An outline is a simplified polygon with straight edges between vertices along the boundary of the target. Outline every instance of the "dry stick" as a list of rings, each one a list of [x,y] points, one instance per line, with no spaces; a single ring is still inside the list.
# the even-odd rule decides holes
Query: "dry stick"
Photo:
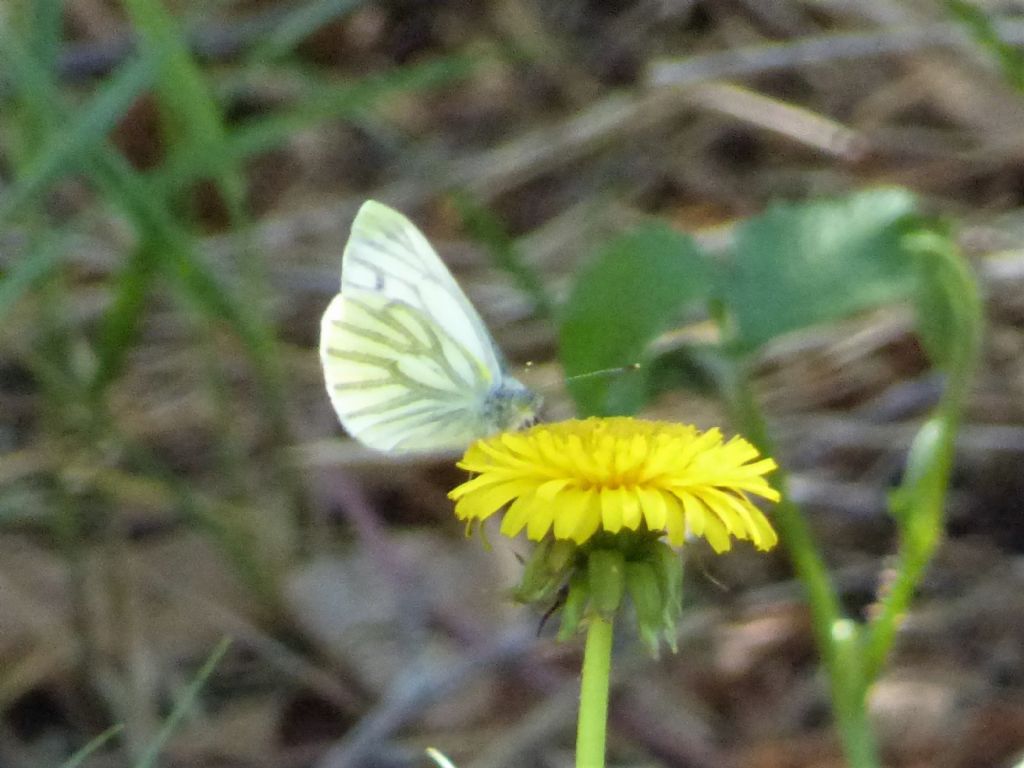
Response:
[[[787,137],[848,162],[853,162],[861,158],[868,149],[868,141],[860,133],[824,116],[803,107],[799,107],[733,84],[711,83],[694,88],[693,96],[695,103]]]
[[[828,449],[868,449],[874,451],[905,451],[921,426],[921,420],[892,424],[869,423],[863,419],[817,414],[791,415],[775,420],[773,428],[784,443],[790,435],[795,445],[811,436],[811,441]],[[1024,427],[1016,425],[977,425],[966,425],[959,430],[957,446],[963,456],[989,456],[995,454],[1014,456],[1024,455]]]
[[[871,32],[827,35],[804,38],[792,42],[742,47],[678,60],[663,59],[652,64],[649,71],[649,83],[656,86],[686,86],[709,80],[755,75],[760,73],[860,59],[907,54],[934,47],[974,48],[974,44],[964,34],[960,26],[948,23],[936,23],[927,25],[899,27]],[[1024,22],[1004,20],[996,22],[997,32],[1005,42],[1015,45],[1024,44]]]

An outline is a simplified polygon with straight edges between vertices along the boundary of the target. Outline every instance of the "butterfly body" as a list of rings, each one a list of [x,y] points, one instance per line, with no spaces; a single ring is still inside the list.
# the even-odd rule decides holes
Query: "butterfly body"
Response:
[[[476,439],[504,430],[517,429],[535,420],[540,398],[507,373],[501,355],[479,316],[426,239],[405,216],[375,201],[367,201],[357,214],[342,259],[341,290],[328,307],[321,323],[320,352],[329,396],[342,424],[351,435],[373,449],[392,452],[462,449]]]

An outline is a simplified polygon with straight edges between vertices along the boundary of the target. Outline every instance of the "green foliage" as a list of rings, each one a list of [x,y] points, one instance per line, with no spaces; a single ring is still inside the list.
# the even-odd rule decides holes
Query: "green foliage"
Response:
[[[717,275],[717,290],[734,318],[736,342],[750,350],[784,333],[837,320],[864,309],[910,296],[914,283],[913,265],[903,244],[903,235],[914,211],[914,199],[904,190],[888,189],[861,192],[840,200],[779,205],[739,226],[731,259]]]
[[[708,266],[692,239],[662,224],[651,224],[627,233],[610,242],[578,278],[563,312],[560,333],[562,361],[568,376],[580,375],[584,377],[568,384],[581,413],[598,415],[629,414],[639,410],[646,398],[648,372],[645,368],[612,376],[587,376],[594,372],[643,362],[650,342],[682,318],[684,310],[703,300],[709,291]]]
[[[784,498],[773,510],[776,527],[809,599],[815,632],[829,680],[837,724],[849,764],[855,768],[876,768],[879,764],[866,707],[867,691],[885,664],[898,626],[943,535],[943,506],[952,463],[954,440],[968,385],[976,364],[981,334],[981,305],[975,282],[946,230],[921,218],[912,195],[896,188],[858,192],[842,199],[778,205],[738,226],[733,247],[716,259],[702,253],[691,240],[666,228],[646,228],[623,236],[608,247],[578,281],[565,310],[562,328],[563,359],[569,374],[613,366],[644,358],[654,337],[680,320],[681,309],[704,302],[722,325],[722,344],[675,349],[648,368],[659,372],[654,386],[641,387],[622,376],[620,382],[579,382],[572,390],[585,413],[630,412],[642,406],[655,387],[714,382],[734,414],[735,427],[767,455],[774,454],[771,438],[747,377],[748,362],[765,344],[782,335],[837,321],[888,302],[912,303],[917,310],[919,336],[936,366],[946,374],[948,383],[939,406],[913,441],[902,486],[892,494],[890,507],[901,534],[895,576],[871,621],[861,625],[843,616],[841,601],[801,510],[786,495],[785,471],[775,472],[773,483]],[[633,601],[648,623],[645,641],[656,644],[652,605],[640,594]],[[648,575],[632,572],[633,592]],[[670,367],[687,369],[673,379]],[[707,376],[695,375],[691,368],[703,368]]]
[[[246,499],[244,454],[224,449],[243,440],[229,414],[228,367],[219,353],[233,338],[247,356],[267,428],[267,465],[293,519],[300,520],[306,506],[291,457],[281,353],[265,312],[264,294],[227,278],[229,272],[203,255],[187,193],[198,180],[212,180],[227,205],[243,262],[239,274],[260,275],[257,250],[246,239],[250,224],[245,206],[243,163],[290,140],[298,132],[343,118],[367,121],[379,104],[395,94],[437,87],[470,73],[474,62],[459,56],[439,57],[343,83],[309,72],[292,103],[234,126],[228,123],[222,101],[224,73],[202,66],[188,47],[182,25],[161,0],[130,0],[125,6],[141,43],[139,51],[89,91],[71,91],[58,78],[63,4],[52,0],[20,4],[9,25],[0,28],[0,63],[4,70],[4,154],[13,178],[0,202],[0,224],[20,250],[0,279],[0,317],[24,301],[38,316],[39,339],[25,341],[33,350],[26,362],[48,405],[45,425],[69,448],[104,463],[95,445],[110,446],[111,455],[123,456],[124,471],[147,486],[184,520],[214,541],[263,605],[275,609],[277,570],[260,561],[262,528]],[[123,375],[156,290],[168,292],[204,351],[207,365],[198,372],[220,417],[219,476],[240,497],[226,502],[192,487],[145,445],[135,445],[107,400],[111,388]],[[85,329],[67,318],[72,296],[66,287],[76,273],[63,267],[79,230],[95,221],[97,209],[131,230],[131,243],[102,286],[106,298],[96,322]],[[147,173],[134,168],[109,140],[111,132],[150,89],[156,92],[165,162]],[[286,20],[266,34],[275,56],[284,57],[301,37],[346,11],[346,3],[313,1],[295,5]],[[87,189],[80,214],[52,223],[51,191],[72,176]],[[71,518],[89,513],[71,494],[63,493],[59,528],[74,535],[56,534],[73,549],[87,543],[71,540],[90,527]],[[293,81],[294,63],[278,64],[260,56],[258,43],[252,55],[231,72],[268,73],[267,67],[286,67]],[[105,464],[83,493],[104,496]],[[62,477],[47,478],[59,490]]]
[[[260,384],[267,410],[282,428],[274,445],[287,447],[277,342],[259,307],[204,260],[184,200],[195,181],[212,178],[229,205],[235,233],[248,230],[242,163],[307,129],[341,119],[367,120],[374,108],[396,94],[446,85],[473,72],[474,61],[458,56],[428,60],[342,84],[307,72],[300,95],[278,111],[232,126],[225,117],[220,76],[200,65],[186,44],[180,23],[159,0],[128,0],[125,6],[143,46],[89,94],[70,93],[57,79],[63,4],[55,0],[22,3],[0,31],[0,60],[4,73],[3,107],[14,125],[4,135],[13,180],[0,201],[0,225],[26,245],[0,280],[0,318],[35,291],[45,320],[30,365],[47,399],[67,404],[47,411],[56,435],[90,449],[109,440],[129,456],[118,467],[159,487],[183,519],[218,543],[250,589],[270,605],[274,598],[273,571],[253,559],[255,526],[243,520],[246,505],[209,500],[142,446],[129,441],[104,405],[109,387],[123,374],[151,293],[158,284],[168,287],[207,345],[225,330],[242,344]],[[858,626],[842,616],[828,573],[797,507],[786,500],[777,510],[780,533],[810,597],[817,635],[831,679],[839,727],[855,766],[872,765],[862,696],[884,665],[898,625],[942,536],[944,499],[963,399],[976,360],[981,328],[977,288],[948,233],[920,219],[913,196],[898,189],[864,191],[839,200],[780,205],[740,225],[727,252],[713,259],[685,234],[653,222],[610,241],[580,277],[558,317],[564,367],[570,376],[643,363],[641,371],[583,378],[569,384],[583,414],[633,413],[664,387],[717,384],[737,415],[736,426],[768,451],[771,441],[745,378],[745,364],[767,341],[890,302],[913,301],[924,347],[949,380],[945,395],[914,441],[902,486],[890,498],[900,537],[896,575],[872,622]],[[111,298],[94,331],[62,325],[63,263],[81,221],[52,222],[47,196],[59,181],[80,176],[101,207],[118,212],[136,239],[105,285]],[[598,554],[590,573],[571,575],[561,634],[574,633],[591,602],[598,612],[613,612],[627,589],[644,621],[646,641],[657,646],[656,627],[676,624],[681,585],[680,562],[667,552],[659,569],[640,568],[621,557]],[[251,75],[284,67],[298,42],[326,23],[351,11],[362,0],[311,0],[299,4],[257,43],[241,66]],[[111,130],[150,87],[158,96],[167,161],[147,174],[134,169],[108,140]],[[541,314],[555,315],[545,287],[523,262],[513,240],[488,209],[461,201],[467,226],[532,298]],[[1021,54],[1001,41],[989,18],[965,0],[948,0],[947,8],[1000,63],[1012,84],[1024,89]],[[656,359],[653,340],[710,305],[725,319],[722,346],[675,349]],[[527,593],[554,600],[568,573],[564,553],[550,547],[529,572]],[[160,748],[191,706],[226,646],[221,646],[180,699],[162,734],[139,765],[154,765]],[[60,498],[63,520],[69,541],[83,529],[71,498]],[[72,372],[71,350],[85,347],[92,365]],[[79,762],[114,733],[109,731],[75,757]],[[97,471],[88,492],[102,495],[102,472]]]
[[[161,122],[171,155],[186,155],[196,158],[218,182],[230,205],[238,205],[243,193],[238,168],[225,162],[223,150],[226,134],[223,116],[201,69],[189,50],[184,32],[160,0],[126,0],[125,7],[142,42],[140,50],[156,71],[156,93],[161,115]]]
[[[575,635],[583,619],[590,600],[589,578],[586,572],[581,569],[574,572],[570,579],[564,605],[561,610],[561,621],[557,639],[564,641],[569,639]]]
[[[24,208],[55,182],[66,175],[80,171],[81,158],[88,156],[91,150],[103,140],[123,114],[142,93],[152,80],[152,70],[148,60],[134,60],[125,64],[112,76],[88,105],[78,110],[68,129],[47,131],[47,143],[33,155],[14,183],[5,193],[0,205],[0,226],[7,224]],[[23,62],[30,65],[27,59]]]

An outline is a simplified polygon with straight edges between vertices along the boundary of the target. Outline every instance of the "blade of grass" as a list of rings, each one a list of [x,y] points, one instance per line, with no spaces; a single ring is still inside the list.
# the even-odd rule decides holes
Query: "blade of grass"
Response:
[[[111,77],[89,104],[75,113],[67,131],[51,131],[48,139],[0,200],[0,227],[6,224],[27,204],[31,202],[51,184],[60,178],[78,169],[78,158],[88,156],[92,149],[103,142],[113,127],[151,82],[153,72],[148,60],[135,60],[127,63]]]
[[[239,167],[224,151],[227,134],[224,117],[200,66],[194,59],[188,45],[185,31],[160,0],[125,0],[125,7],[144,44],[144,55],[149,58],[156,70],[156,92],[171,157],[184,157],[200,176],[214,180],[227,205],[233,225],[244,227],[249,224],[245,212],[245,183]],[[258,301],[259,295],[248,298]]]
[[[136,764],[134,768],[153,768],[161,751],[194,705],[203,687],[230,647],[232,640],[226,637],[219,642],[191,682],[182,693],[161,729],[145,753]]]
[[[125,357],[139,332],[141,316],[146,304],[146,299],[157,273],[156,260],[153,256],[132,254],[114,282],[116,286],[112,304],[103,318],[98,344],[99,358],[96,372],[90,383],[90,397],[94,402],[98,399],[122,369]],[[143,249],[150,247],[148,243],[144,243],[139,247]]]
[[[227,325],[241,341],[256,371],[274,445],[284,450],[289,443],[282,378],[277,374],[276,346],[272,335],[258,314],[259,306],[242,301],[218,279],[198,255],[192,235],[179,224],[163,196],[131,167],[123,157],[105,143],[97,146],[83,161],[82,168],[104,197],[123,211],[134,224],[145,246],[138,248],[132,257],[152,260],[154,269],[176,289],[176,295],[192,313],[209,323]],[[11,81],[27,107],[53,130],[71,119],[55,86],[16,39],[0,26],[0,61],[11,75]],[[289,477],[281,479],[291,490],[297,516],[305,507],[303,489],[292,464],[283,460],[274,466]],[[108,365],[104,370],[105,381],[110,381],[118,373],[116,366]],[[110,361],[123,360],[124,355],[110,354]],[[131,301],[124,301],[123,306],[139,306]]]
[[[100,749],[109,741],[123,731],[124,727],[123,724],[115,724],[91,740],[61,765],[61,768],[77,768],[91,755]]]
[[[220,111],[207,85],[201,69],[196,65],[187,46],[186,38],[177,21],[158,0],[124,0],[124,6],[142,42],[140,53],[153,63],[156,69],[156,93],[163,123],[171,151],[200,156],[204,165],[221,170],[219,152],[225,136],[224,126],[220,118]]]
[[[27,38],[30,49],[35,57],[48,71],[54,72],[60,48],[63,18],[63,0],[36,0],[32,2],[24,3],[19,6],[23,17],[20,21],[23,29],[27,29]]]
[[[38,243],[23,257],[19,259],[11,271],[6,274],[0,282],[0,321],[15,303],[29,291],[53,273],[61,262],[64,253],[65,239],[59,236],[48,236]]]
[[[209,319],[227,324],[241,340],[256,364],[264,364],[274,348],[264,329],[252,320],[243,306],[196,254],[194,240],[189,232],[179,225],[163,198],[107,143],[96,146],[82,162],[83,169],[107,200],[122,210],[134,223],[142,237],[150,242],[152,247],[137,249],[138,258],[151,258],[159,271],[179,287],[179,294],[191,308]],[[65,123],[73,121],[73,117],[63,106],[59,92],[18,42],[0,25],[0,59],[25,102],[55,130]]]
[[[394,93],[411,92],[440,87],[467,77],[474,69],[473,61],[465,56],[456,55],[362,78],[357,82],[340,86],[317,82],[308,96],[281,113],[243,123],[230,131],[222,148],[225,162],[240,163],[253,156],[279,147],[295,134],[331,120],[361,118],[381,100]],[[170,191],[182,189],[198,178],[194,163],[188,157],[173,157],[152,175],[158,188]]]
[[[290,441],[285,412],[285,381],[272,329],[259,312],[259,308],[266,305],[267,281],[259,250],[251,240],[251,220],[245,209],[245,182],[240,167],[225,150],[227,135],[224,116],[202,70],[189,49],[185,32],[161,0],[126,0],[125,6],[152,57],[157,73],[157,95],[163,122],[171,139],[171,157],[184,157],[195,175],[213,179],[226,203],[233,228],[241,236],[246,263],[240,273],[240,302],[236,308],[239,317],[258,339],[259,350],[257,370],[270,413],[275,445],[281,451]],[[215,400],[228,390],[217,355],[208,355],[205,370]],[[291,488],[297,512],[305,507],[301,483],[289,465],[283,460],[276,465],[283,483]],[[234,460],[224,468],[238,479],[237,487],[242,487],[243,465]],[[228,450],[221,457],[242,459],[241,450]]]
[[[62,28],[62,4],[60,0],[39,0],[35,2],[25,2],[13,4],[9,28],[18,30],[19,37],[43,70],[49,73],[55,72]],[[24,156],[21,160],[34,155],[41,141],[45,136],[45,121],[27,105],[22,104],[20,109],[13,110],[12,114],[17,118],[14,122],[20,130],[18,136]]]
[[[366,0],[313,0],[289,11],[269,33],[263,41],[252,50],[248,57],[252,61],[267,61],[281,58],[291,53],[294,48],[306,38],[323,26],[346,16],[366,2]]]
[[[960,24],[980,48],[989,53],[999,65],[1006,79],[1016,90],[1024,92],[1024,55],[1013,45],[1003,39],[993,19],[980,8],[968,0],[945,0],[944,4],[950,16]]]

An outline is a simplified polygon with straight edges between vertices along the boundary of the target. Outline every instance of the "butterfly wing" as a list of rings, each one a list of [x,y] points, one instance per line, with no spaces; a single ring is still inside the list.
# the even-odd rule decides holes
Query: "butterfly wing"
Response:
[[[342,295],[357,291],[376,293],[418,309],[431,318],[454,340],[480,361],[494,381],[503,374],[503,365],[497,348],[482,320],[434,249],[414,224],[402,214],[380,203],[370,200],[362,205],[353,223],[350,237],[342,257],[341,290]]]
[[[410,451],[461,448],[492,429],[484,417],[484,406],[496,383],[505,380],[502,367],[493,343],[479,316],[422,234],[403,215],[370,200],[358,212],[342,261],[341,293],[333,299],[322,320],[320,350],[329,397],[344,427],[351,435],[371,447],[383,451]]]

